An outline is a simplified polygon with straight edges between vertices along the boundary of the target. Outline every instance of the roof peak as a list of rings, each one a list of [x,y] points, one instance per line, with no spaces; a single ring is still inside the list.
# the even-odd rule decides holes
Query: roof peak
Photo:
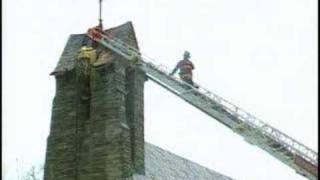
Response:
[[[88,38],[85,34],[71,34],[68,40],[61,57],[55,69],[51,74],[55,74],[56,72],[73,69],[74,65],[74,58],[77,52],[81,47],[83,44],[84,40]],[[123,42],[137,49],[139,49],[138,43],[137,40],[134,29],[133,25],[134,24],[130,21],[127,22],[119,25],[105,30],[104,31],[109,33],[112,37],[118,39]]]

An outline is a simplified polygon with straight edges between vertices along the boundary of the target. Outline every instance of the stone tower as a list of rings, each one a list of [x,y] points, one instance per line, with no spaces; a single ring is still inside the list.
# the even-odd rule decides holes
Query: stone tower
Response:
[[[71,35],[56,68],[52,74],[56,80],[56,94],[53,101],[52,114],[50,133],[47,142],[47,147],[45,167],[45,180],[63,180],[94,179],[98,180],[107,179],[119,179],[127,177],[134,173],[144,174],[144,129],[143,96],[144,84],[146,77],[143,71],[139,67],[139,65],[130,63],[127,60],[108,50],[100,48],[100,52],[96,62],[92,63],[85,60],[77,59],[78,52],[82,46],[90,44],[90,40],[83,34],[78,35]],[[138,48],[132,24],[127,23],[121,26],[107,30],[111,35],[122,40],[134,47]]]
[[[231,179],[218,173],[161,149],[145,142],[144,137],[144,84],[147,75],[141,70],[139,64],[131,63],[114,52],[98,46],[91,41],[84,33],[77,35],[71,35],[55,70],[51,74],[56,78],[56,92],[53,102],[50,132],[47,142],[47,147],[45,165],[44,180],[193,180],[197,179],[206,180],[229,180]],[[120,26],[106,30],[111,36],[119,39],[138,50],[138,46],[132,23],[129,22]],[[79,58],[79,50],[84,46],[94,46],[97,57],[93,62],[87,59]]]

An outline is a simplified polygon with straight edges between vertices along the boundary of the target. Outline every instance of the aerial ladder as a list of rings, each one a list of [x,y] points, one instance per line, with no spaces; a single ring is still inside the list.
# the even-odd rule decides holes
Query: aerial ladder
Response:
[[[293,169],[298,173],[309,179],[314,180],[318,179],[318,154],[314,151],[296,140],[283,133],[279,130],[265,123],[256,117],[219,96],[200,86],[196,88],[188,84],[173,76],[169,76],[169,69],[162,65],[157,65],[154,60],[143,54],[137,49],[116,38],[104,33],[98,27],[89,29],[87,35],[93,40],[97,42],[104,47],[111,50],[130,61],[137,61],[148,77],[150,79],[200,110],[215,119],[241,136],[248,142],[259,147]]]

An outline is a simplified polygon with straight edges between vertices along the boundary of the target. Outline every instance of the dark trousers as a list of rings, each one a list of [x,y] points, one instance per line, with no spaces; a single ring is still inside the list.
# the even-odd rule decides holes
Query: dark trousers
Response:
[[[194,86],[194,83],[192,79],[192,74],[180,74],[180,78],[185,82],[193,86]]]

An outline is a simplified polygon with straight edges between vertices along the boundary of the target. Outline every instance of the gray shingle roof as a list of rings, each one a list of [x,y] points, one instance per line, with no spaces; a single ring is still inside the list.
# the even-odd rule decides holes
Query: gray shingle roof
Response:
[[[145,147],[145,176],[139,175],[134,175],[132,180],[232,180],[232,179],[195,163],[183,158],[162,149],[146,142]]]

